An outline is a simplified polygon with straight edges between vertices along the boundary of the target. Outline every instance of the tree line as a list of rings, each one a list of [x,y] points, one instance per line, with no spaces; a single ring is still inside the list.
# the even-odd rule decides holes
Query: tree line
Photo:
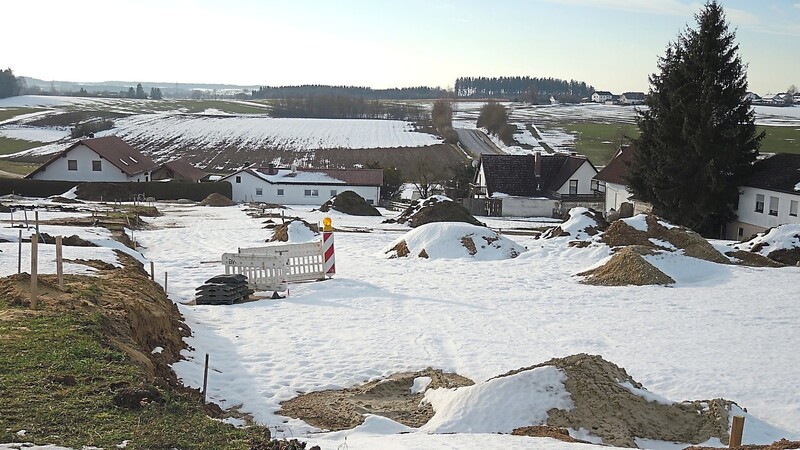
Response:
[[[594,91],[593,87],[582,81],[570,80],[569,81],[555,78],[542,78],[526,76],[522,77],[460,77],[455,81],[454,92],[457,98],[495,98],[512,99],[529,102],[534,104],[549,103],[551,96],[560,102],[580,102],[582,98],[588,97]]]
[[[12,70],[9,68],[4,70],[0,70],[0,98],[4,98],[19,95],[22,86],[19,78],[15,77]]]
[[[276,117],[351,119],[387,119],[417,121],[425,121],[429,119],[429,113],[420,106],[403,103],[391,102],[384,102],[374,99],[327,93],[320,93],[303,96],[293,96],[276,99],[271,102],[271,116]]]
[[[294,97],[307,97],[311,95],[331,95],[348,96],[369,99],[428,99],[448,96],[447,90],[437,87],[428,87],[424,86],[386,89],[373,89],[368,87],[358,86],[305,85],[297,86],[282,86],[278,87],[262,86],[251,92],[251,97],[255,99],[276,99]]]

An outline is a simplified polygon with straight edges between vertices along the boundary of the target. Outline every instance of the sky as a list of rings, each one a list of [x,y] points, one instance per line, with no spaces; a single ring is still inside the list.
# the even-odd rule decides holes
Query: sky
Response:
[[[116,80],[136,82],[215,83],[274,86],[308,84],[356,85],[377,88],[419,86],[452,87],[459,76],[530,76],[575,79],[612,92],[646,91],[659,57],[686,26],[695,27],[694,15],[702,9],[702,1],[676,0],[340,0],[336,1],[208,0],[29,0],[6,3],[0,23],[0,68],[11,68],[15,74],[49,80],[94,82]],[[795,57],[800,35],[800,0],[720,0],[732,28],[736,30],[741,59],[747,65],[750,89],[762,95],[784,91],[792,84],[800,85],[800,58]]]

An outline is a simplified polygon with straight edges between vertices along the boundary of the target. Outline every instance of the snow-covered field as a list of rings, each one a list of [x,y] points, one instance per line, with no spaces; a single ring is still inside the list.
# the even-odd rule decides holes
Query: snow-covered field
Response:
[[[514,369],[581,352],[597,354],[623,367],[652,393],[671,400],[728,398],[747,408],[749,413],[783,430],[785,438],[800,438],[800,355],[795,349],[800,336],[796,286],[800,268],[764,269],[718,265],[684,257],[653,258],[649,261],[676,280],[674,287],[599,287],[579,284],[575,274],[608,258],[609,248],[598,245],[582,248],[567,247],[567,238],[537,240],[530,236],[509,236],[528,251],[513,259],[479,261],[468,257],[432,259],[412,258],[387,259],[381,250],[404,233],[400,225],[379,223],[385,218],[330,214],[336,227],[370,228],[370,233],[336,233],[336,276],[329,281],[291,285],[289,298],[223,306],[189,306],[197,286],[222,271],[220,255],[240,247],[261,246],[271,234],[258,219],[252,219],[239,207],[218,208],[157,204],[165,215],[151,220],[152,229],[136,232],[143,256],[155,262],[157,273],[169,272],[169,297],[176,302],[193,332],[187,343],[194,349],[173,367],[187,385],[200,387],[204,353],[210,353],[209,397],[224,407],[238,406],[281,435],[299,437],[332,450],[346,442],[349,448],[591,448],[543,439],[492,434],[493,425],[480,421],[491,405],[506,425],[518,419],[519,409],[501,402],[473,401],[441,394],[430,401],[445,410],[460,404],[467,409],[425,429],[413,430],[376,416],[357,429],[320,435],[304,422],[275,415],[280,403],[301,392],[346,387],[394,373],[433,367],[466,375],[488,390],[487,379]],[[17,272],[16,242],[0,244],[0,276]],[[289,213],[318,223],[324,214],[295,206]],[[523,227],[526,222],[480,218],[494,228]],[[764,441],[760,427],[745,428],[745,442]],[[57,226],[48,226],[48,234],[102,233],[92,229],[59,231]],[[0,223],[3,237],[17,238],[4,214]],[[532,382],[498,386],[507,396]],[[546,404],[566,401],[549,390],[541,399]],[[91,249],[94,258],[113,258],[105,249]],[[647,442],[648,448],[673,448],[664,443]],[[456,435],[436,434],[449,430],[463,431]]]

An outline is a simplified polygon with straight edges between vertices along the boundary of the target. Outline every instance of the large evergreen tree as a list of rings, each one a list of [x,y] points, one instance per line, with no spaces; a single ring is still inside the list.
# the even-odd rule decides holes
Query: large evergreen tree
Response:
[[[9,68],[5,70],[0,70],[0,98],[4,98],[18,95],[20,90],[19,83],[17,79],[14,75],[12,70]]]
[[[757,134],[750,101],[745,98],[747,90],[746,69],[738,55],[735,33],[729,30],[723,9],[715,0],[710,0],[696,17],[698,29],[689,28],[670,44],[658,64],[660,72],[650,76],[650,89],[646,104],[649,108],[639,112],[638,121],[642,136],[637,140],[638,154],[629,178],[630,187],[638,198],[652,203],[656,212],[674,222],[691,228],[707,236],[719,235],[721,228],[735,217],[733,206],[738,199],[740,186],[751,171],[764,133]]]

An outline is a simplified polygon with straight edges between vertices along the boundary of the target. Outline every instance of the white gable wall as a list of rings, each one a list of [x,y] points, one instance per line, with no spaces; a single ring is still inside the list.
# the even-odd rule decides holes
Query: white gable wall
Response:
[[[57,180],[83,182],[113,182],[146,181],[145,176],[149,181],[149,171],[129,178],[125,173],[85,145],[80,144],[65,154],[53,161],[42,170],[36,173],[32,178],[42,180]],[[75,160],[77,164],[77,170],[68,170],[68,160]],[[92,161],[101,161],[101,171],[94,171]]]
[[[784,224],[796,224],[800,223],[800,217],[796,216],[790,216],[790,201],[800,202],[800,192],[793,194],[777,192],[768,190],[744,186],[740,195],[737,213],[738,221],[764,228],[765,229]],[[778,199],[778,212],[777,216],[770,215],[770,197],[774,197]],[[757,194],[764,195],[764,202],[763,213],[755,212]]]
[[[585,161],[570,177],[570,180],[578,180],[578,189],[577,193],[580,195],[594,194],[594,192],[591,188],[591,182],[597,172],[589,162]],[[557,191],[560,194],[565,195],[569,195],[569,188],[570,184],[568,179]]]
[[[614,183],[606,182],[605,203],[605,212],[608,213],[613,209],[615,211],[619,211],[623,202],[633,203],[629,199],[632,195],[625,185]]]
[[[380,197],[380,187],[376,186],[325,185],[305,184],[271,184],[264,180],[247,172],[241,171],[225,179],[232,184],[232,200],[239,202],[263,202],[290,205],[321,205],[333,196],[348,190],[353,191],[377,207]],[[312,195],[305,195],[309,190]],[[279,190],[282,190],[282,195],[279,195]],[[237,184],[237,177],[241,177]]]

